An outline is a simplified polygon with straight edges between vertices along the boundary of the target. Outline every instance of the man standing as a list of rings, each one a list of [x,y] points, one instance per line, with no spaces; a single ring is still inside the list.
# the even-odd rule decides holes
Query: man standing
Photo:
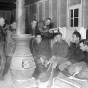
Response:
[[[5,37],[4,30],[3,26],[5,25],[5,21],[3,17],[0,17],[0,40],[4,41]]]
[[[5,21],[3,17],[0,17],[0,78],[4,77],[3,76],[5,65],[6,60],[5,57],[4,52],[5,54],[4,50],[5,46],[4,48],[5,44],[5,35],[3,26],[5,25]]]
[[[35,34],[39,32],[37,26],[38,23],[37,20],[34,19],[31,23],[31,31],[33,36],[35,36]]]
[[[38,23],[38,21],[34,19],[31,23],[30,34],[32,34],[32,36],[34,36],[38,33],[40,33],[37,27]],[[32,55],[33,53],[33,42],[34,38],[33,37],[30,41],[30,44],[29,44]]]
[[[38,29],[43,37],[45,38],[49,38],[50,36],[50,34],[48,34],[53,32],[48,30],[52,28],[51,19],[49,18],[46,19],[44,21],[40,21],[38,24]]]
[[[13,54],[15,50],[15,42],[13,38],[14,33],[15,35],[16,29],[16,22],[12,22],[8,29],[6,31],[6,38],[5,51],[6,59],[6,63],[5,72],[6,70],[5,75],[7,73],[10,66],[11,61]]]

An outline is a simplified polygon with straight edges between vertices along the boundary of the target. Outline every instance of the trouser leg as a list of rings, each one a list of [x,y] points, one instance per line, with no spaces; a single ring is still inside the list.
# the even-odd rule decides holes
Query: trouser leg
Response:
[[[39,78],[40,74],[44,73],[43,72],[43,68],[41,64],[36,64],[35,73],[34,71],[33,77],[37,79]]]
[[[6,56],[6,62],[5,67],[4,74],[8,74],[7,73],[10,68],[10,67],[12,56]]]
[[[3,52],[0,56],[1,59],[0,64],[1,67],[0,72],[0,76],[3,77],[4,75],[5,63],[6,62],[5,57]]]

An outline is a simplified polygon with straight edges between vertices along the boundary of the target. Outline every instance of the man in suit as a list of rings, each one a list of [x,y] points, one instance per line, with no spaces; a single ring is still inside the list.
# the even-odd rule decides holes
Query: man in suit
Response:
[[[4,33],[5,29],[3,27],[5,24],[5,19],[2,17],[0,17],[0,78],[3,78],[5,65],[6,60],[5,57],[4,52],[5,40],[5,31]]]

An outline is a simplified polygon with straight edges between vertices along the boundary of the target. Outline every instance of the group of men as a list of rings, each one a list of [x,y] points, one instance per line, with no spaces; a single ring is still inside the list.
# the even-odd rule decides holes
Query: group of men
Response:
[[[30,32],[33,36],[34,35],[38,33],[39,33],[44,37],[45,37],[49,38],[53,32],[54,31],[48,30],[50,29],[54,26],[53,25],[50,18],[48,18],[44,20],[38,22],[38,21],[34,19],[31,23]]]
[[[50,47],[51,43],[50,45],[50,40],[51,39],[47,38],[47,34],[52,33],[54,32],[50,31],[49,33],[49,28],[47,31],[44,29],[46,25],[43,25],[43,27],[41,22],[41,25],[37,25],[39,26],[39,31],[40,32],[35,34],[35,39],[33,39],[32,44],[32,48],[33,46],[32,52],[34,56],[36,64],[36,69],[38,70],[35,70],[35,74],[37,74],[37,71],[39,71],[38,76],[38,78],[43,79],[43,81],[48,80],[50,77],[50,73],[53,71],[48,69],[54,69],[58,71],[57,75],[59,78],[59,72],[63,72],[61,73],[67,76],[70,76],[75,74],[76,70],[80,72],[75,76],[81,79],[82,78],[87,79],[88,77],[87,78],[88,68],[87,70],[88,59],[87,54],[88,56],[88,40],[82,40],[81,37],[80,33],[78,31],[74,31],[72,35],[72,41],[70,43],[70,47],[68,44],[65,40],[62,39],[62,34],[59,32],[54,35],[54,37],[55,43],[54,43],[52,48]],[[46,38],[43,37],[45,36]],[[50,68],[48,67],[51,66]]]
[[[6,73],[7,73],[10,66],[10,64],[12,57],[15,47],[15,43],[12,37],[13,35],[14,33],[15,35],[16,29],[16,22],[14,21],[9,25],[6,23],[4,18],[2,17],[0,17],[0,79],[2,79]]]
[[[32,39],[30,43],[30,48],[31,52],[33,55],[36,63],[36,67],[35,72],[33,75],[35,77],[41,79],[41,81],[44,81],[49,80],[50,77],[52,72],[53,71],[57,70],[58,74],[57,72],[57,76],[61,76],[58,73],[61,72],[65,75],[67,76],[70,75],[74,75],[77,69],[78,71],[79,69],[79,73],[75,77],[88,79],[87,75],[88,71],[87,67],[88,61],[88,40],[81,40],[81,36],[79,32],[78,31],[74,31],[72,35],[72,40],[69,47],[68,43],[64,40],[62,38],[62,33],[58,32],[56,33],[55,34],[53,30],[52,32],[50,29],[52,25],[51,24],[51,20],[52,19],[48,18],[44,21],[42,21],[38,23],[37,20],[33,20],[33,22],[31,24],[31,34],[35,36],[36,37]],[[12,38],[12,36],[15,32],[16,26],[16,21],[14,24],[14,22],[9,26],[5,25],[5,21],[1,16],[0,19],[0,54],[1,58],[0,62],[1,68],[1,76],[3,76],[4,71],[7,66],[9,69],[10,64],[12,56],[14,51],[15,45],[14,45],[15,43]],[[54,42],[52,49],[51,46],[51,42],[50,42],[52,38],[55,40],[55,44]],[[53,75],[51,78],[52,79]],[[6,62],[7,64],[5,64]]]
[[[4,18],[2,17],[0,17],[0,53],[1,59],[0,57],[1,61],[0,59],[1,64],[0,65],[1,65],[0,68],[0,77],[3,78],[4,74],[6,74],[7,73],[10,66],[11,61],[15,48],[15,43],[13,38],[12,37],[14,33],[15,35],[16,29],[16,22],[14,21],[10,24],[8,24],[6,23]],[[30,24],[32,24],[31,29],[28,29],[32,31],[31,32],[30,34],[35,35],[35,33],[39,33],[40,31],[37,26],[39,26],[39,29],[41,26],[41,28],[44,27],[45,24],[45,29],[48,30],[49,28],[48,29],[50,22],[51,24],[51,19],[49,18],[47,18],[47,20],[43,22],[42,21],[42,25],[41,23],[38,24],[37,20],[32,20],[34,21]],[[41,30],[41,31],[46,32],[46,33],[43,33],[46,34],[47,33],[45,30]],[[43,34],[42,32],[41,32],[42,36]],[[47,43],[45,43],[46,45],[47,46]],[[47,47],[45,48],[48,50]],[[49,56],[48,53],[46,54]],[[50,52],[49,50],[48,52]],[[47,57],[49,58],[51,57]],[[30,45],[31,47],[31,44]]]

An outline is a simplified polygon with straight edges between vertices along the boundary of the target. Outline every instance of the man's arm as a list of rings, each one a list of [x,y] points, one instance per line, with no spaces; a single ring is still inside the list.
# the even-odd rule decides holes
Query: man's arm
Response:
[[[67,44],[65,44],[63,50],[64,50],[62,56],[63,58],[67,58],[68,54],[69,45]]]
[[[59,57],[66,58],[68,57],[68,51],[69,47],[67,43],[66,43],[61,46],[59,47],[62,47],[58,54]]]
[[[68,50],[68,59],[69,61],[73,61],[75,58],[75,49],[74,45],[71,45]]]
[[[51,51],[52,56],[56,56],[56,43],[54,43],[54,44]]]
[[[88,68],[84,68],[86,69],[80,72],[78,72],[80,73],[75,76],[80,79],[88,80]]]
[[[38,53],[36,49],[36,40],[34,39],[33,38],[32,43],[33,55],[34,57],[38,58]]]
[[[35,48],[33,48],[33,55],[36,57],[38,57],[38,54]]]

